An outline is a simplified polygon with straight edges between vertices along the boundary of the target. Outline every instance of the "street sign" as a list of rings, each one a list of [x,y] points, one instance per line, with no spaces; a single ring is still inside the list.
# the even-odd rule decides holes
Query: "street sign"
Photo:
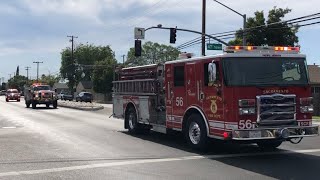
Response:
[[[220,44],[208,43],[207,46],[207,50],[222,50],[222,44]]]
[[[145,29],[144,28],[140,28],[136,27],[134,30],[134,38],[137,39],[144,39],[145,37]]]

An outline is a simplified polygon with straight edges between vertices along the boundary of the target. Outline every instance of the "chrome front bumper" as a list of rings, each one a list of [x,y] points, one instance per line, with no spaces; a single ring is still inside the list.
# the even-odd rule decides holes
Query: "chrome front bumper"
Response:
[[[262,128],[243,130],[233,130],[232,133],[232,139],[235,140],[254,140],[275,139],[281,139],[285,140],[295,138],[308,137],[319,136],[319,127],[318,125],[314,125],[312,126],[304,126],[306,127],[300,126],[289,127],[269,128]]]

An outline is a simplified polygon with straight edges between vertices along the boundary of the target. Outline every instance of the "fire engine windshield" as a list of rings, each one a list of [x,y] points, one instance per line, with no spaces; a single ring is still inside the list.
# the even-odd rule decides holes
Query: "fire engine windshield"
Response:
[[[225,81],[227,86],[270,86],[281,85],[285,86],[296,85],[308,85],[308,79],[306,67],[306,63],[305,59],[299,58],[283,58],[279,57],[275,58],[269,58],[245,57],[243,58],[228,58],[224,59],[223,64],[224,73]]]
[[[34,86],[34,91],[46,90],[50,90],[50,87],[48,86],[36,86],[35,88]]]

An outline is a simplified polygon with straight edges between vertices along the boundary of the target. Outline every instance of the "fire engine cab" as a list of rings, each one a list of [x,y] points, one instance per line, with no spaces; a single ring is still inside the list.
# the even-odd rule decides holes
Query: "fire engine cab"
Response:
[[[124,126],[131,133],[151,130],[167,134],[169,130],[183,131],[188,142],[193,148],[200,149],[205,148],[209,138],[254,143],[263,148],[275,148],[285,141],[296,143],[300,142],[303,137],[317,136],[319,133],[318,126],[312,124],[313,107],[306,63],[306,56],[299,53],[299,47],[237,46],[229,46],[224,49],[224,54],[194,58],[187,55],[177,60],[167,62],[163,64],[157,64],[119,69],[116,73],[116,79],[113,83],[113,117],[124,119]]]
[[[32,109],[36,109],[37,104],[45,104],[48,109],[52,104],[53,108],[57,108],[58,104],[57,101],[58,99],[55,91],[52,91],[49,85],[44,84],[40,83],[33,83],[30,87],[26,87],[25,90],[24,95],[26,107],[29,108],[31,104],[32,105]]]

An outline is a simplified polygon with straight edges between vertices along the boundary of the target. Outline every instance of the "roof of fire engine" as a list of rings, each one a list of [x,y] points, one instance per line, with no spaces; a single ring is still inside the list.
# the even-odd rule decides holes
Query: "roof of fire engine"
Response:
[[[170,64],[187,62],[194,61],[198,60],[211,59],[219,57],[266,57],[275,58],[279,57],[296,58],[304,58],[307,56],[306,55],[296,52],[276,51],[269,49],[259,49],[257,50],[249,51],[245,50],[231,53],[226,53],[213,55],[198,57],[188,58],[170,61],[169,61],[164,64]],[[274,47],[269,47],[272,48]]]

